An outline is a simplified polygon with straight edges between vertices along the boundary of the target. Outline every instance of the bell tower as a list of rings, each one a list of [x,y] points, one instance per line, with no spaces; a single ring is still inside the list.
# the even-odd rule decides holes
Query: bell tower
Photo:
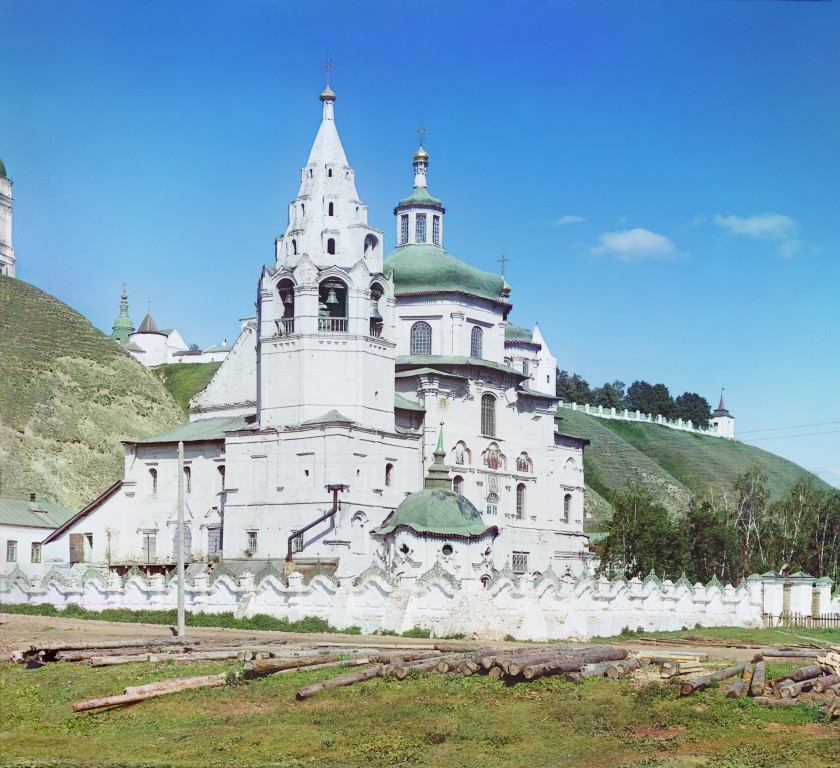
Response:
[[[382,231],[367,224],[367,207],[360,201],[355,185],[355,173],[349,165],[335,125],[334,110],[336,95],[328,84],[321,94],[322,120],[306,165],[302,170],[298,195],[288,206],[288,223],[285,233],[275,240],[275,268],[265,268],[260,279],[257,304],[259,336],[257,410],[261,427],[287,427],[327,421],[352,423],[389,432],[394,431],[395,309],[393,278],[383,275]]]
[[[12,211],[13,207],[12,182],[8,177],[4,163],[0,160],[0,275],[15,277],[16,267],[16,260],[12,243]]]

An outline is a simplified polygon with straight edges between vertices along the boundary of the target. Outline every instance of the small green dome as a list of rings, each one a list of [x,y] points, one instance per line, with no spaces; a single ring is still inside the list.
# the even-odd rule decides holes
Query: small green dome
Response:
[[[425,187],[415,187],[412,193],[408,197],[401,199],[395,209],[395,213],[401,208],[411,206],[428,206],[442,209],[442,201],[430,195]]]
[[[1,158],[0,161],[0,177],[4,178],[8,178],[6,168]]]
[[[386,258],[383,269],[386,273],[393,270],[395,282],[395,294],[400,295],[423,294],[443,292],[452,292],[468,294],[495,301],[499,301],[504,285],[504,279],[499,275],[483,271],[457,259],[439,247],[433,245],[411,244],[399,247]]]
[[[494,526],[487,526],[475,506],[463,496],[451,490],[433,488],[410,494],[375,533],[380,534],[387,534],[401,527],[407,527],[419,534],[466,538],[477,538],[489,532],[495,535],[499,530]]]

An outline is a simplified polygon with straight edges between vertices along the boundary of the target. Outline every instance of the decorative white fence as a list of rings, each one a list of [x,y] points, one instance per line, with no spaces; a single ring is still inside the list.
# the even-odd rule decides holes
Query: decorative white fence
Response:
[[[727,435],[721,434],[716,426],[702,427],[694,425],[691,420],[676,419],[672,420],[660,415],[645,414],[639,411],[631,411],[627,409],[606,408],[589,404],[579,404],[575,402],[569,403],[560,400],[558,407],[581,412],[600,418],[641,423],[652,423],[661,425],[671,429],[690,432],[703,435],[731,439]]]

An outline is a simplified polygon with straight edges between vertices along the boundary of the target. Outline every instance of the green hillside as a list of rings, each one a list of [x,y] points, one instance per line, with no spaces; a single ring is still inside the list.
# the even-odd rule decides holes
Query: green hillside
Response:
[[[587,487],[586,516],[599,519],[610,515],[609,501],[614,490],[624,487],[628,482],[635,482],[646,488],[673,513],[681,512],[692,496],[731,494],[733,484],[740,475],[757,466],[766,476],[773,498],[781,497],[798,479],[811,474],[792,462],[758,448],[735,441],[678,431],[654,424],[640,424],[596,418],[580,412],[562,409],[561,431],[591,439],[585,453],[585,476]]]
[[[221,365],[221,362],[209,362],[205,363],[175,364],[164,364],[151,369],[181,407],[184,413],[188,413],[190,399],[203,390],[208,384]]]
[[[123,475],[124,460],[121,440],[147,437],[183,422],[181,410],[160,382],[114,342],[68,306],[31,285],[12,278],[0,277],[0,474],[0,497],[28,497],[29,492],[72,509],[78,509]]]

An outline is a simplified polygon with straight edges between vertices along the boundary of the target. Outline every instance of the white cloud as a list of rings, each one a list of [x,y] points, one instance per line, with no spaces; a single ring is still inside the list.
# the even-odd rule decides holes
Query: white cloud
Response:
[[[755,239],[765,239],[782,240],[790,238],[798,229],[798,223],[794,218],[772,212],[748,217],[714,215],[713,222],[717,225],[728,229],[732,234],[745,236]]]
[[[572,224],[583,223],[581,222],[587,221],[585,217],[577,215],[564,215],[557,219],[552,223],[552,226],[560,227]]]
[[[620,261],[658,260],[663,261],[671,260],[677,257],[678,251],[674,242],[667,237],[642,228],[605,233],[600,236],[600,245],[592,249],[592,254],[605,254],[612,255]]]
[[[776,249],[779,256],[784,259],[792,259],[810,247],[806,240],[792,239],[791,240],[787,240],[779,244]]]

